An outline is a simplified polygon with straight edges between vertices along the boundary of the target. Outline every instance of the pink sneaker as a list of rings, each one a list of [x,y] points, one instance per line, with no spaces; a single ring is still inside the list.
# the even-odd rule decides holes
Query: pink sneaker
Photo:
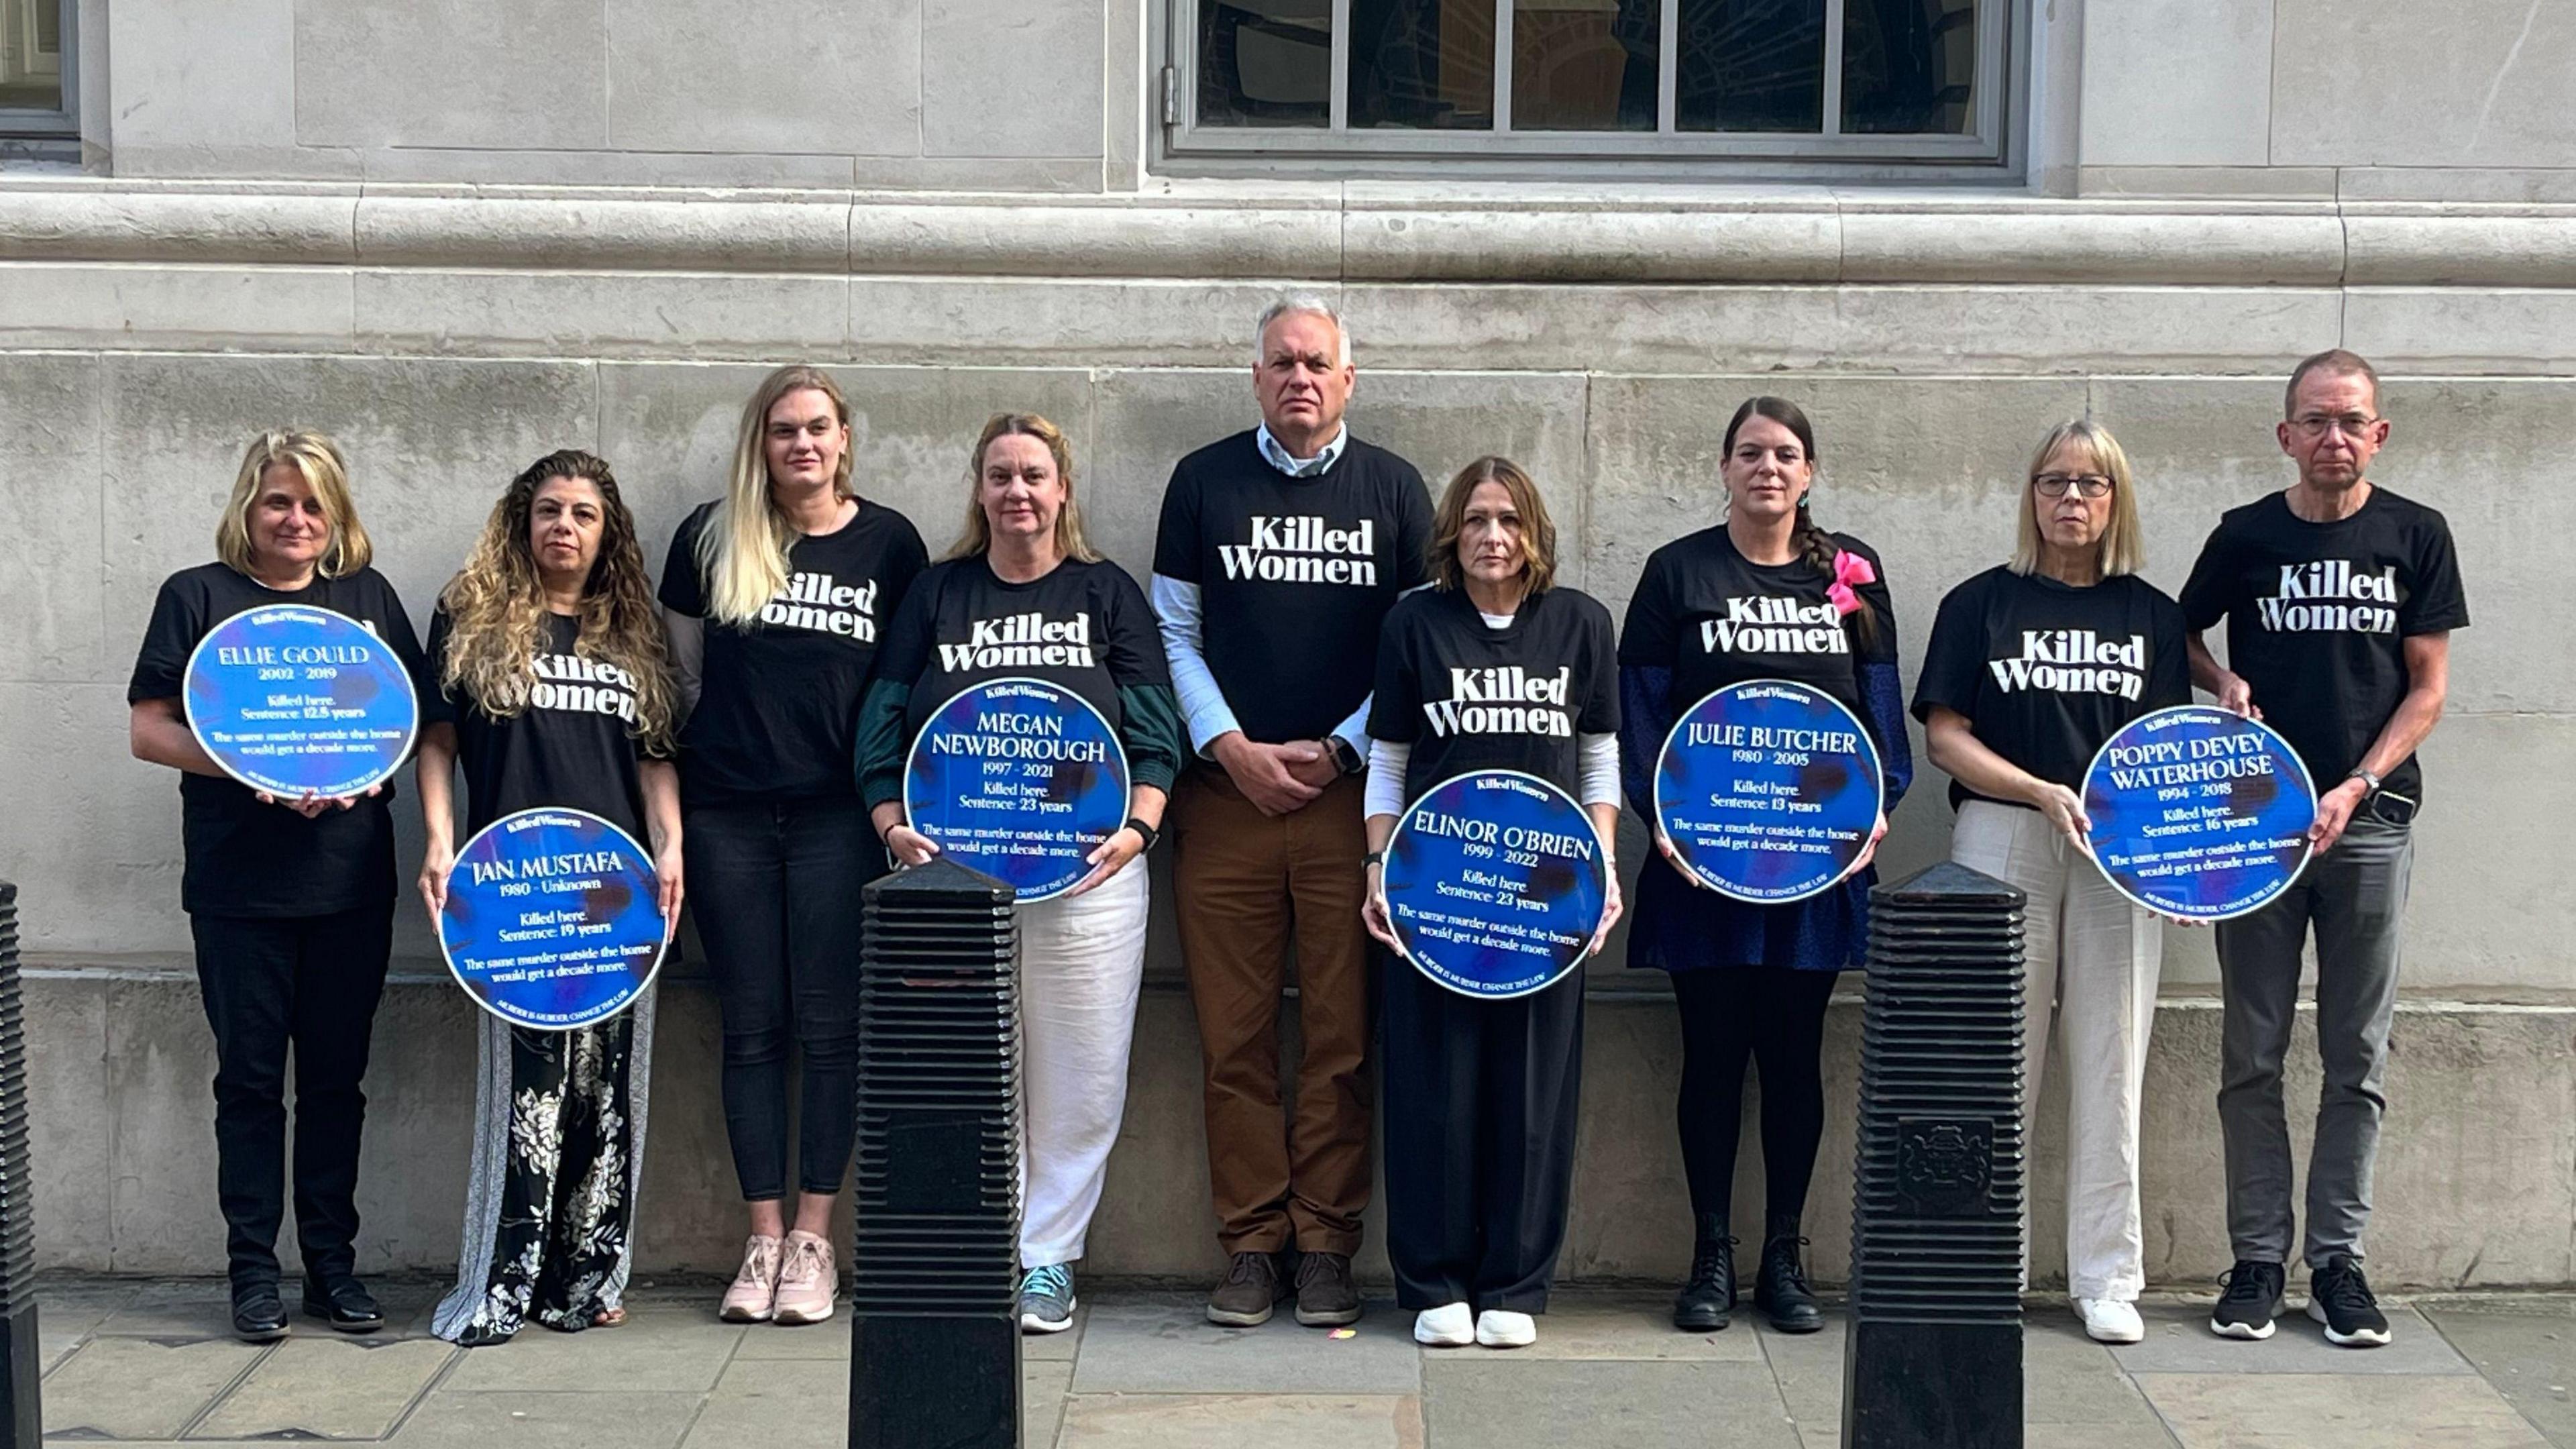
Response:
[[[819,1323],[832,1318],[838,1289],[837,1267],[832,1247],[824,1237],[799,1230],[791,1230],[784,1241],[783,1262],[778,1275],[774,1304],[774,1322],[789,1326]]]
[[[766,1322],[772,1318],[780,1279],[783,1244],[779,1238],[755,1234],[748,1238],[743,1259],[735,1278],[723,1297],[720,1315],[724,1321],[741,1323]]]

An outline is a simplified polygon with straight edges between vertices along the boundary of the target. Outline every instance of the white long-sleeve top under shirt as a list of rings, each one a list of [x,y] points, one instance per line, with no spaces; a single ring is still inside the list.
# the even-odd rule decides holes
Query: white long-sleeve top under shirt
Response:
[[[1204,649],[1203,609],[1200,586],[1157,573],[1151,577],[1150,598],[1161,625],[1167,663],[1193,750],[1204,757],[1215,739],[1241,727],[1207,665]],[[1364,696],[1356,710],[1332,729],[1333,736],[1347,742],[1359,757],[1367,759],[1370,743],[1364,729],[1371,701]]]
[[[1367,749],[1368,771],[1364,808],[1365,816],[1401,816],[1406,805],[1403,791],[1411,750],[1410,743],[1371,738]],[[1579,803],[1587,807],[1601,803],[1617,807],[1621,801],[1618,742],[1615,733],[1582,733],[1577,736],[1579,755]],[[1509,627],[1515,617],[1478,611],[1487,628],[1499,630]]]

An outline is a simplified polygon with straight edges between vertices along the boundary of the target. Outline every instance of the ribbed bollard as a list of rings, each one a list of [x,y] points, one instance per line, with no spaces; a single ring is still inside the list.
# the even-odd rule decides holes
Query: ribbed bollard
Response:
[[[2020,1313],[2025,1140],[2022,1120],[2022,892],[1967,867],[1945,863],[1872,893],[1853,1233],[1853,1272],[1841,1443],[1845,1449],[2019,1449],[2024,1427]]]
[[[866,889],[857,1101],[856,1230],[850,1303],[853,1333],[849,1440],[854,1449],[1017,1449],[1021,1427],[1020,1337],[1016,1316],[1020,1151],[1017,935],[1011,890],[986,876],[944,860],[885,878]]]
[[[0,1359],[0,1389],[7,1397],[0,1405],[0,1449],[40,1449],[42,1435],[38,1309],[33,1278],[32,1212],[26,1072],[17,924],[17,887],[0,881]]]

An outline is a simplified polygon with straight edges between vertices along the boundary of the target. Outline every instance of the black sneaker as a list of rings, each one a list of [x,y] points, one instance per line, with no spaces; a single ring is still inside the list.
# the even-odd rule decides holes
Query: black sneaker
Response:
[[[2212,1313],[2210,1327],[2219,1336],[2244,1340],[2264,1340],[2274,1332],[2274,1320],[2282,1308],[2287,1275],[2282,1264],[2255,1260],[2239,1260],[2221,1280],[2224,1290]]]
[[[2388,1345],[2392,1337],[2388,1320],[2378,1307],[2358,1261],[2346,1255],[2334,1255],[2325,1265],[2312,1271],[2307,1316],[2324,1326],[2325,1337],[2335,1345],[2349,1347],[2372,1347]]]

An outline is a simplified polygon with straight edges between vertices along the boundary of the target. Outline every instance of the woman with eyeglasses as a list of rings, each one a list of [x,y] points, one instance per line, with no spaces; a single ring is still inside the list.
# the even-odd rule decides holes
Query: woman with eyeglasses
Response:
[[[2144,1284],[2138,1156],[2141,1087],[2160,971],[2160,921],[2116,891],[2090,856],[2082,776],[2105,740],[2142,714],[2191,701],[2184,615],[2174,600],[2137,575],[2144,556],[2132,473],[2122,448],[2105,428],[2080,419],[2053,428],[2036,451],[2018,506],[2018,540],[2011,561],[1961,583],[1940,603],[1913,704],[1934,763],[1952,776],[1953,859],[2025,891],[2026,1117],[2035,1109],[2053,1028],[2068,1072],[2070,1115],[2066,1229],[2070,1296],[2092,1339],[2135,1344],[2144,1334],[2134,1303]]]

